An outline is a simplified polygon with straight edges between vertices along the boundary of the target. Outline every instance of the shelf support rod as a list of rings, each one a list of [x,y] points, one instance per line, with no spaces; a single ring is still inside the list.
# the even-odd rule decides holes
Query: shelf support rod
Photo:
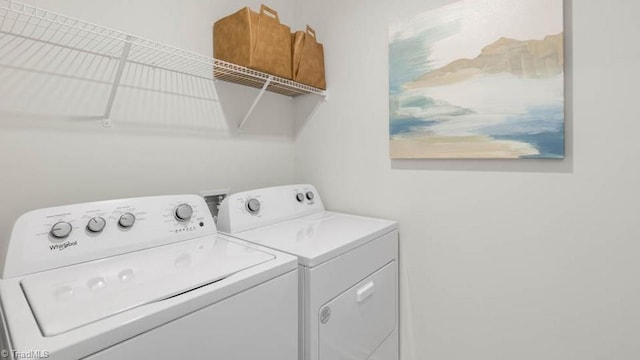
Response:
[[[131,44],[132,36],[127,36],[119,62],[114,79],[108,100],[106,109],[103,118],[103,127],[111,127],[111,119],[110,119],[112,107],[115,100],[125,67],[131,49],[132,43]]]
[[[271,83],[273,79],[273,76],[269,75],[268,79],[265,82],[259,93],[245,116],[242,120],[238,125],[236,129],[236,133],[239,134],[241,131],[244,125],[247,121],[255,109],[258,104],[265,93],[268,87]]]

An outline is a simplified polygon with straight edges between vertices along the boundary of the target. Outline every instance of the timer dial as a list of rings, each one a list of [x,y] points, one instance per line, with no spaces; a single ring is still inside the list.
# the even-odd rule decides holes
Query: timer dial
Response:
[[[246,208],[248,212],[252,214],[256,214],[260,211],[261,205],[260,201],[254,198],[250,199],[246,202]]]
[[[176,208],[174,212],[175,218],[179,221],[183,222],[187,221],[192,217],[193,213],[193,208],[188,204],[181,204],[176,207]]]
[[[72,231],[72,226],[69,222],[60,221],[53,225],[50,231],[50,235],[54,238],[59,239],[63,239],[68,237]]]
[[[313,200],[315,196],[313,192],[309,191],[306,194],[306,198],[309,200]]]

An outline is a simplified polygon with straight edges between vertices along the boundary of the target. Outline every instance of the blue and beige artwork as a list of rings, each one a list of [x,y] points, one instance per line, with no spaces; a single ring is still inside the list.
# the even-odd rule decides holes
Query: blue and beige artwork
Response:
[[[564,64],[563,41],[563,0],[464,0],[419,15],[411,19],[390,26],[389,36],[390,86],[390,153],[392,158],[498,158],[564,158]]]

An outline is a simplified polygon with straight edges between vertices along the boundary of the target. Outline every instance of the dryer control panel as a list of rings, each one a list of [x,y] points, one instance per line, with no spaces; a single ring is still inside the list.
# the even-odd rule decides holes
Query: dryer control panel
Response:
[[[228,197],[222,202],[218,216],[218,227],[222,232],[235,233],[253,229],[312,214],[323,212],[325,209],[320,196],[313,185],[290,185],[285,186],[260,189],[234,194]]]
[[[177,195],[127,199],[78,204],[38,210],[24,214],[15,223],[3,267],[2,278],[8,278],[75,264],[209,235],[216,234],[216,228],[204,199],[196,195]]]

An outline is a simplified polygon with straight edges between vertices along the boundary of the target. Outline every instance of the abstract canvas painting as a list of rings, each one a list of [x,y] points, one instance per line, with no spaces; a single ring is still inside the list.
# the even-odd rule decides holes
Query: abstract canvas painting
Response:
[[[552,158],[559,159],[564,157],[564,97],[563,0],[463,0],[422,14],[390,26],[389,34],[390,108],[390,154],[392,158],[501,159]]]

